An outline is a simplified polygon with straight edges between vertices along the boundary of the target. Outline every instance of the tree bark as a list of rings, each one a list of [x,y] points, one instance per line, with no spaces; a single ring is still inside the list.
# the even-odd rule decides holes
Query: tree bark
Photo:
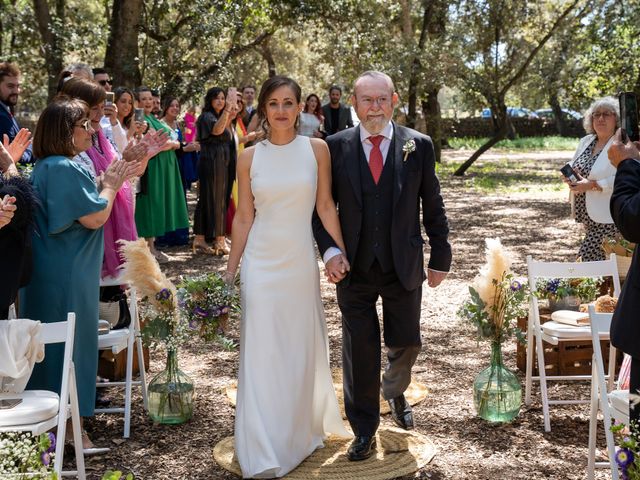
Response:
[[[266,61],[268,70],[268,77],[270,78],[276,76],[276,66],[275,62],[270,46],[270,42],[271,36],[267,36],[264,40],[260,46],[259,51],[264,60]]]
[[[442,126],[441,111],[438,99],[439,87],[434,87],[427,92],[427,100],[422,102],[422,108],[425,116],[426,124],[426,132],[432,139],[434,147],[435,159],[437,163],[441,162],[442,138]]]
[[[140,85],[142,81],[142,77],[139,65],[139,49],[138,42],[143,6],[143,0],[114,0],[110,25],[111,25],[104,63],[106,68],[110,72],[115,85],[134,88]]]
[[[52,16],[47,0],[34,0],[34,13],[43,44],[41,50],[43,56],[45,60],[47,71],[48,99],[50,100],[57,94],[57,89],[58,77],[63,68],[63,55],[62,42],[59,32],[63,29],[65,18],[65,0],[56,0],[55,5],[55,16]]]
[[[557,96],[557,91],[555,91],[550,94],[549,102],[551,107],[554,114],[554,119],[557,131],[560,136],[568,136],[568,127]]]

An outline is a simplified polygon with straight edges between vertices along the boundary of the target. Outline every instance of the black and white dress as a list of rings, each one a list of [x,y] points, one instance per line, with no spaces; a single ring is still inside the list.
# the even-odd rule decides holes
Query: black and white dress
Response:
[[[592,220],[587,211],[585,193],[575,193],[574,201],[575,215],[576,222],[583,223],[585,227],[586,233],[579,250],[579,256],[582,261],[598,261],[606,259],[602,246],[603,240],[608,237],[613,237],[620,233],[614,224],[598,223]],[[600,152],[594,152],[597,141],[597,136],[574,161],[573,167],[583,178],[587,178]]]

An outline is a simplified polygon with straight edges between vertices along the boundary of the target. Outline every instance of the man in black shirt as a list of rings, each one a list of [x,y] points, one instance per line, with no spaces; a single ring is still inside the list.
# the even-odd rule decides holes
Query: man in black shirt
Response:
[[[342,92],[341,88],[336,85],[332,85],[329,90],[329,94],[330,102],[322,107],[324,118],[324,128],[327,135],[331,135],[338,132],[354,126],[351,116],[351,111],[349,107],[345,106],[340,103]]]

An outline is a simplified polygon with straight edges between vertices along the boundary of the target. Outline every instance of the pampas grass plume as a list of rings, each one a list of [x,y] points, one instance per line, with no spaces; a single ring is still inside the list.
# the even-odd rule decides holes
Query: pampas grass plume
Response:
[[[120,253],[126,262],[121,266],[122,272],[122,278],[127,282],[136,287],[143,297],[147,297],[152,304],[159,310],[165,310],[166,306],[161,305],[156,298],[156,294],[165,288],[171,291],[175,300],[176,296],[176,288],[166,277],[161,271],[156,259],[150,251],[145,239],[141,238],[134,241],[119,240],[120,248]]]
[[[491,316],[492,312],[491,308],[496,302],[496,289],[493,281],[501,281],[504,274],[509,273],[511,265],[511,261],[499,238],[485,238],[486,246],[485,252],[486,258],[486,263],[481,267],[480,272],[474,279],[474,287],[485,304],[485,309]]]

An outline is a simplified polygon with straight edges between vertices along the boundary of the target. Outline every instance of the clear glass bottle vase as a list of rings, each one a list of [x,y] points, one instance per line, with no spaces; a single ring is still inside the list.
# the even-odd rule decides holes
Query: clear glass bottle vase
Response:
[[[502,358],[501,341],[492,341],[491,365],[479,373],[474,380],[474,403],[478,416],[492,422],[511,422],[518,414],[520,409],[522,392],[520,382],[516,375],[504,367]]]
[[[179,369],[177,350],[168,350],[165,370],[156,375],[148,385],[148,413],[153,421],[162,424],[182,424],[191,418],[193,411],[194,383],[191,378]]]

